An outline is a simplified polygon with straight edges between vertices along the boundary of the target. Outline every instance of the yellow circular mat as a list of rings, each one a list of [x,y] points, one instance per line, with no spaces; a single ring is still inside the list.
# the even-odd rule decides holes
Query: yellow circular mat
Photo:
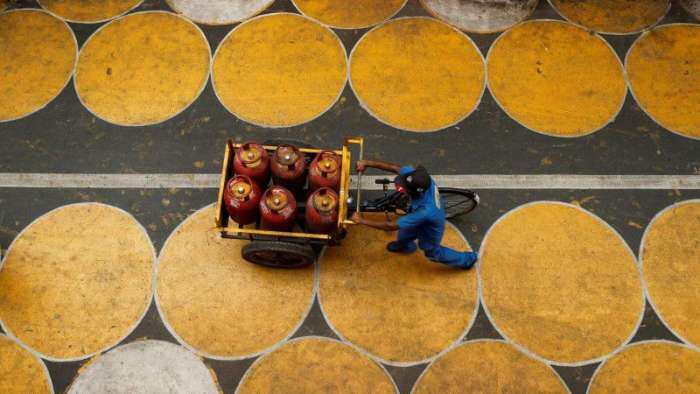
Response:
[[[650,224],[645,233],[640,254],[642,262],[643,276],[650,300],[656,311],[668,326],[678,335],[700,347],[700,241],[700,200],[692,200],[670,206],[660,213]]]
[[[672,342],[664,341],[650,341],[637,343],[626,348],[599,366],[590,383],[589,393],[593,394],[602,393],[636,393],[640,394],[667,393],[696,393],[700,387],[700,352]]]
[[[670,0],[549,0],[551,5],[567,20],[597,32],[609,34],[630,34],[638,32],[658,23],[666,14],[670,6]]]
[[[406,2],[406,0],[384,0],[380,1],[372,0],[356,0],[349,2],[346,0],[292,0],[297,9],[304,14],[322,23],[336,28],[347,29],[356,29],[369,27],[382,22],[390,18],[400,10]]]
[[[15,393],[19,394],[24,393],[53,393],[52,385],[48,371],[42,361],[34,356],[7,337],[0,334],[0,392],[10,394]]]
[[[198,353],[212,358],[229,359],[249,357],[271,347],[294,333],[308,312],[314,295],[314,267],[299,269],[275,269],[258,266],[245,261],[241,256],[241,249],[248,241],[224,239],[214,229],[215,207],[210,206],[195,213],[179,226],[166,242],[159,257],[156,299],[161,316],[171,332],[178,340]]]
[[[350,70],[351,85],[360,103],[371,115],[390,126],[409,131],[434,131],[454,125],[468,116],[479,105],[484,89],[485,69],[482,55],[469,37],[449,25],[431,18],[416,17],[392,20],[372,30],[363,36],[352,51]]]
[[[475,272],[457,269],[429,261],[420,250],[413,254],[405,255],[391,253],[386,250],[386,244],[395,239],[396,233],[355,226],[350,228],[347,238],[343,240],[341,246],[327,248],[320,262],[320,289],[319,300],[329,323],[339,335],[368,352],[390,363],[418,362],[435,356],[455,342],[461,339],[475,316],[477,303],[477,277]],[[470,247],[454,227],[448,225],[443,241],[443,245],[465,251]]]
[[[24,9],[0,13],[0,70],[2,70],[2,88],[0,88],[0,122],[18,119],[29,115],[43,108],[57,96],[67,84],[73,73],[77,57],[78,46],[72,31],[66,23],[43,11]]]
[[[235,115],[247,122],[265,127],[289,127],[311,121],[325,112],[337,101],[346,83],[347,65],[345,49],[333,31],[305,17],[296,14],[278,13],[256,17],[236,27],[222,42],[216,52],[212,70],[212,80],[217,95],[224,106]]]
[[[144,0],[38,0],[39,4],[45,9],[70,22],[83,23],[97,23],[106,21],[121,15],[139,6]]]
[[[133,126],[156,124],[172,118],[188,107],[199,95],[206,85],[210,63],[210,48],[202,32],[196,25],[184,18],[171,13],[156,11],[132,14],[109,23],[94,33],[82,47],[75,76],[75,86],[82,103],[95,115],[106,121],[120,125]]]
[[[492,226],[483,242],[479,268],[484,306],[495,326],[503,335],[544,359],[564,364],[582,363],[598,359],[612,352],[629,340],[639,324],[645,306],[640,275],[634,255],[621,237],[601,219],[576,206],[555,202],[538,202],[521,206],[507,213]]]
[[[65,205],[42,216],[23,230],[10,247],[0,274],[0,318],[5,329],[46,359],[62,361],[82,359],[115,345],[130,333],[144,315],[151,301],[154,264],[154,249],[146,232],[132,216],[117,208],[96,203]]]
[[[496,100],[508,115],[532,131],[558,137],[577,137],[595,132],[614,120],[623,105],[626,94],[626,88],[622,64],[612,48],[601,38],[569,23],[558,21],[529,21],[518,25],[502,34],[492,45],[488,55],[488,87]]]
[[[640,107],[656,122],[666,129],[689,138],[700,139],[700,24],[675,24],[662,26],[641,35],[628,52],[625,64],[631,91]]]
[[[568,393],[568,390],[556,373],[550,366],[530,358],[505,342],[492,340],[479,340],[467,342],[439,358],[428,367],[416,383],[413,392],[417,394],[428,393],[454,393],[461,392],[466,388],[474,392],[493,393]]]
[[[328,338],[316,337],[306,337],[288,342],[278,349],[257,360],[245,374],[236,393],[316,393],[320,392],[333,393],[358,393],[362,392],[383,393],[397,393],[390,377],[384,369],[370,359],[358,353],[349,346]]]

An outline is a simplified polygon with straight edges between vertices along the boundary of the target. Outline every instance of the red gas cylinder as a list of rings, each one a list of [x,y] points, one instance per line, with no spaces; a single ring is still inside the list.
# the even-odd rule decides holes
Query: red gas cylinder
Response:
[[[241,225],[246,225],[256,222],[258,217],[258,207],[261,197],[261,191],[257,184],[245,175],[236,175],[228,181],[224,193],[224,204],[231,218],[237,223]]]
[[[304,186],[305,178],[304,179],[305,165],[304,155],[296,147],[289,145],[280,145],[273,155],[271,162],[271,168],[273,183],[297,192]]]
[[[307,228],[311,233],[329,233],[333,232],[337,225],[338,215],[338,196],[334,190],[323,186],[311,194],[307,200],[305,212],[305,217]]]
[[[279,186],[271,186],[263,195],[259,204],[261,217],[261,227],[266,230],[283,231],[290,231],[293,229],[297,212],[296,200],[290,191],[283,187]]]
[[[322,187],[326,187],[331,188],[337,191],[339,187],[340,182],[341,166],[340,157],[333,152],[327,151],[321,151],[314,159],[311,163],[309,169],[309,189],[313,191]]]
[[[267,152],[262,145],[253,142],[249,142],[240,146],[235,152],[233,165],[235,174],[239,174],[248,176],[262,188],[266,187],[270,178],[270,159]]]

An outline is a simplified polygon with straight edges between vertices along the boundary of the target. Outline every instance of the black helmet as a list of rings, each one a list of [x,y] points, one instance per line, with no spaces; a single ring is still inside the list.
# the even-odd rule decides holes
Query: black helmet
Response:
[[[426,191],[430,187],[431,181],[430,176],[425,168],[419,165],[415,170],[406,174],[397,176],[395,180],[396,185],[404,189],[411,194],[420,194]]]

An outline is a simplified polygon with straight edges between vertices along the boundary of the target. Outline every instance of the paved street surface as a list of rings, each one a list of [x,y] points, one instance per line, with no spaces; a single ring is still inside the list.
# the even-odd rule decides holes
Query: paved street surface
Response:
[[[0,389],[0,393],[435,392],[700,392],[700,1],[696,0],[466,0],[0,0]],[[479,251],[476,269],[456,270],[429,261],[422,254],[394,255],[384,249],[395,234],[353,226],[341,245],[325,248],[314,265],[303,269],[272,269],[250,264],[240,257],[245,241],[222,239],[214,229],[215,202],[226,141],[296,140],[315,147],[338,149],[346,136],[364,136],[366,157],[427,167],[440,185],[477,190],[482,202],[474,212],[450,222],[442,243],[457,249]],[[371,179],[364,182],[370,198],[380,192]]]

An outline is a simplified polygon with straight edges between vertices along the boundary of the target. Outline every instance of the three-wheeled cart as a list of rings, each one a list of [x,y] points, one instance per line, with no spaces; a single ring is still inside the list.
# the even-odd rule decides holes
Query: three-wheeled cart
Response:
[[[272,231],[261,229],[259,221],[255,225],[241,226],[230,218],[224,203],[225,188],[230,178],[234,176],[233,169],[233,159],[236,149],[243,145],[227,140],[222,168],[216,213],[216,229],[222,237],[250,241],[242,249],[242,257],[253,263],[268,266],[293,268],[313,264],[319,251],[325,246],[338,244],[345,234],[347,226],[355,223],[348,220],[350,195],[350,173],[353,166],[351,147],[356,147],[359,151],[358,160],[362,159],[364,149],[362,137],[345,138],[342,148],[333,152],[341,157],[341,171],[338,198],[338,222],[331,233],[312,233],[307,231],[303,220],[296,220],[296,231],[288,232]],[[299,147],[300,152],[304,154],[307,165],[322,149]],[[297,201],[298,218],[304,218],[305,201]],[[355,197],[360,202],[361,188],[361,180],[358,179]],[[265,145],[264,149],[272,154],[279,145]],[[360,210],[359,204],[354,204],[354,209]]]

